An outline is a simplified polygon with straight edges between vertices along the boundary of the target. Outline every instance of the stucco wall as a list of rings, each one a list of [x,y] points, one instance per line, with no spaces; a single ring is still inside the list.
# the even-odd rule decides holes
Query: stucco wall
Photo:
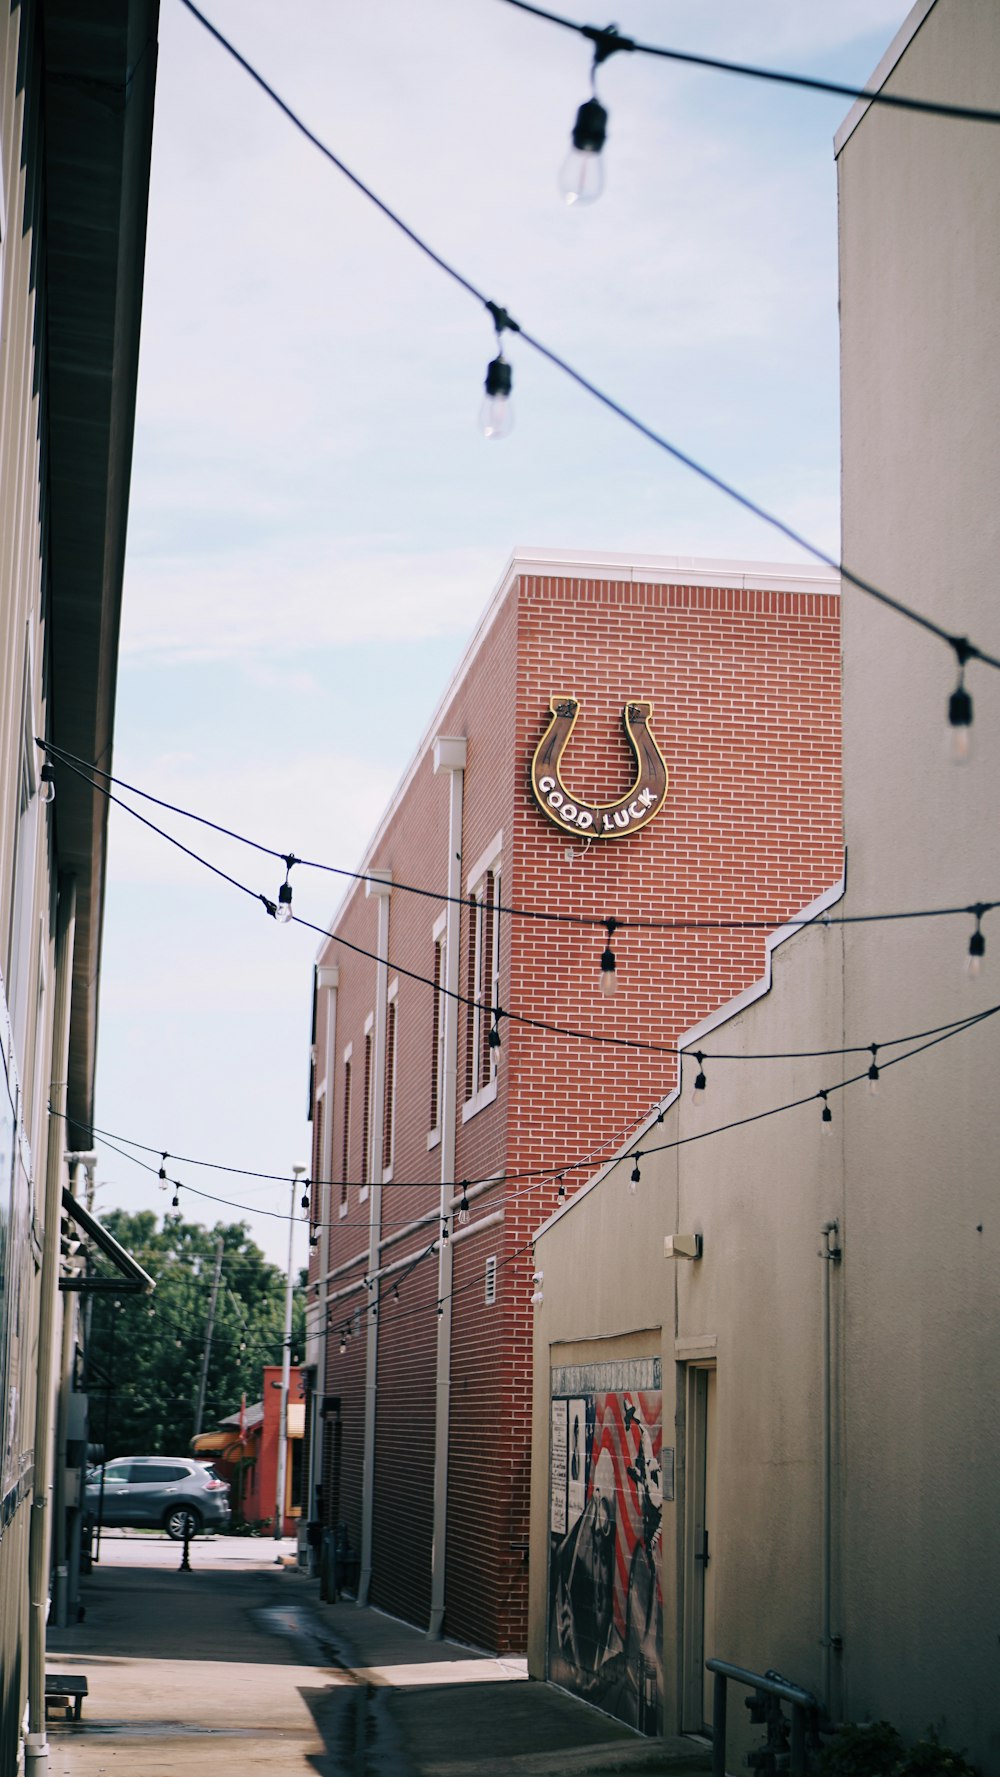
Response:
[[[845,1130],[846,1230],[851,1256],[845,1386],[850,1415],[845,1562],[846,1694],[851,1714],[885,1713],[913,1731],[942,1716],[944,1733],[996,1771],[1000,1766],[997,1648],[1000,1334],[996,1282],[1000,1254],[994,1105],[1000,1042],[992,1022],[887,1075],[880,1103],[854,1105]],[[844,560],[948,628],[998,652],[996,567],[1000,540],[1000,130],[921,117],[904,118],[872,108],[843,144],[840,155]],[[940,643],[845,591],[845,815],[855,908],[958,905],[994,897],[1000,877],[996,789],[1000,767],[1000,675],[971,666],[967,680],[975,701],[974,756],[960,769],[946,760],[945,704],[956,678],[955,661]],[[969,984],[961,970],[971,919],[853,931],[846,947],[846,1014],[852,1031],[917,1031],[996,1002],[995,970]],[[992,0],[936,0],[889,79],[887,88],[977,106],[996,106],[1000,89],[1000,11]],[[997,926],[987,919],[987,943],[996,946]]]
[[[932,1723],[990,1774],[1000,1770],[997,1652],[1000,1348],[994,1115],[1000,1034],[991,1021],[892,1065],[918,1044],[895,1042],[986,1009],[997,999],[989,965],[998,937],[987,915],[987,969],[972,983],[962,970],[973,918],[814,926],[777,950],[770,995],[704,1039],[705,1052],[860,1048],[855,1057],[707,1063],[708,1095],[700,1112],[682,1098],[639,1148],[736,1121],[866,1071],[874,1042],[883,1073],[874,1099],[862,1079],[831,1096],[832,1124],[824,1135],[819,1102],[643,1160],[640,1191],[630,1196],[623,1166],[578,1199],[535,1243],[546,1297],[536,1316],[531,1670],[544,1672],[548,1372],[553,1344],[664,1325],[664,1441],[673,1361],[716,1347],[718,1420],[717,1654],[761,1670],[773,1665],[819,1694],[825,1673],[820,1642],[822,1223],[838,1218],[844,1258],[834,1270],[832,1595],[831,1710],[835,1718],[887,1717],[912,1737]],[[1000,131],[870,109],[839,136],[843,343],[844,559],[853,569],[946,627],[1000,653],[995,578],[1000,522]],[[1000,875],[995,789],[1000,773],[1000,676],[973,665],[974,757],[961,768],[948,761],[946,705],[958,671],[948,646],[847,587],[843,602],[846,892],[833,917],[969,904],[996,896]],[[921,0],[888,79],[893,89],[989,107],[1000,92],[1000,13],[990,0]],[[675,1390],[678,1503],[664,1512],[665,1674],[676,1673],[684,1602],[683,1397]],[[700,1262],[664,1264],[663,1233],[702,1231]],[[747,1737],[740,1708],[730,1711],[729,1769]],[[690,1724],[676,1688],[669,1728]]]

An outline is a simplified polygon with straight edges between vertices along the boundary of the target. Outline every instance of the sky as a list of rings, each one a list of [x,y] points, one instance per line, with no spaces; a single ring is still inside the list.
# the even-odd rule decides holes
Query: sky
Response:
[[[643,441],[509,335],[516,425],[507,439],[486,442],[476,426],[484,373],[496,347],[489,315],[422,257],[314,151],[176,0],[162,0],[138,400],[113,769],[130,783],[275,848],[353,868],[515,546],[793,560],[791,546]],[[496,0],[204,1],[208,15],[332,149],[474,283],[625,406],[834,555],[839,554],[835,132],[850,103],[622,53],[601,68],[597,90],[609,113],[605,193],[596,205],[566,209],[556,187],[576,108],[590,93],[587,44]],[[260,906],[116,808],[111,813],[96,1102],[98,1127],[151,1148],[148,1173],[101,1140],[97,1209],[170,1209],[154,1174],[164,1149],[188,1220],[245,1219],[270,1259],[287,1263],[289,1186],[183,1164],[175,1155],[284,1176],[311,1160],[306,1105],[314,933],[272,922]],[[845,0],[823,9],[793,0],[631,0],[619,28],[642,40],[864,84],[909,10],[902,0]],[[274,860],[140,803],[134,804],[253,891],[275,899],[284,869]],[[296,912],[326,928],[342,894],[336,876],[293,872]],[[297,1223],[295,1264],[307,1259],[305,1227]]]

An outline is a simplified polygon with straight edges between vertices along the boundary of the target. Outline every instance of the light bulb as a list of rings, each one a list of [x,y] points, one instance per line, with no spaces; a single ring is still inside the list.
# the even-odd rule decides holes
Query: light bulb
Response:
[[[827,1101],[827,1093],[825,1090],[818,1093],[823,1105],[821,1119],[825,1132],[829,1132],[832,1122],[832,1113],[829,1105]]]
[[[960,675],[959,682],[949,699],[948,710],[949,732],[949,747],[952,760],[956,763],[965,763],[972,753],[972,734],[973,706],[972,699],[964,684],[964,677]]]
[[[470,1218],[470,1214],[466,1188],[463,1185],[463,1191],[457,1216],[457,1220],[460,1225],[464,1225],[468,1224]]]
[[[969,946],[965,966],[968,977],[976,980],[982,972],[985,950],[985,937],[978,925],[970,937]]]
[[[637,1186],[641,1182],[640,1175],[640,1163],[641,1156],[636,1153],[633,1169],[630,1176],[629,1185],[629,1190],[631,1194],[635,1194]]]
[[[484,386],[484,398],[480,409],[479,426],[486,439],[502,438],[508,436],[513,426],[513,412],[511,400],[512,382],[512,368],[501,352],[488,365]]]
[[[695,1058],[698,1062],[699,1066],[698,1072],[695,1078],[692,1091],[691,1101],[694,1106],[699,1107],[703,1104],[707,1086],[707,1080],[702,1066],[703,1058],[701,1053],[697,1052]]]
[[[341,1337],[339,1345],[339,1352],[342,1357],[346,1352],[346,1341],[344,1337]]]
[[[880,1090],[880,1071],[877,1066],[877,1064],[873,1061],[868,1071],[868,1090],[871,1097],[875,1097],[879,1096]]]
[[[286,925],[292,920],[292,888],[290,882],[286,880],[279,888],[279,895],[274,917],[278,924]]]
[[[532,1295],[531,1300],[532,1305],[537,1307],[543,1303],[544,1299],[543,1293],[541,1289],[537,1289]]]
[[[41,768],[38,793],[40,801],[45,804],[51,804],[55,797],[55,786],[53,769],[50,763],[46,762]]]
[[[604,187],[604,172],[602,152],[606,136],[607,112],[596,98],[592,98],[579,107],[571,137],[571,146],[559,174],[559,191],[568,206],[596,201],[601,195]]]
[[[617,979],[616,958],[609,945],[603,952],[601,958],[601,980],[600,985],[602,994],[609,997],[615,994],[617,990]]]

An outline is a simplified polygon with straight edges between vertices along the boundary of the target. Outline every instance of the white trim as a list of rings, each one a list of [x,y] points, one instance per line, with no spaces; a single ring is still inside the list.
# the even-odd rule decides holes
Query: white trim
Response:
[[[440,1127],[437,1127],[429,1132],[427,1136],[427,1151],[429,1152],[440,1146],[442,1135]]]
[[[479,885],[488,872],[495,869],[496,862],[501,859],[503,847],[503,835],[501,830],[482,854],[467,875],[466,884],[466,894],[471,894]]]
[[[462,1111],[462,1119],[463,1125],[482,1110],[495,1101],[497,1095],[498,1075],[494,1074],[490,1082],[476,1093],[463,1104]]]
[[[436,943],[445,933],[447,921],[447,908],[435,920],[432,927],[432,942]]]
[[[390,823],[442,727],[443,719],[485,642],[510,591],[521,576],[549,576],[561,578],[610,579],[623,583],[703,586],[840,595],[838,573],[818,563],[788,563],[691,556],[627,555],[521,546],[513,551],[409,762],[376,825],[357,869],[361,878],[371,874],[373,858],[381,848]],[[332,917],[327,934],[318,947],[317,958],[323,955],[361,882],[355,881],[347,888]]]
[[[863,83],[869,91],[880,92],[936,3],[936,0],[918,0],[894,37],[870,78]],[[838,156],[861,120],[871,106],[871,99],[857,99],[834,136],[834,157]]]
[[[757,982],[733,998],[699,1024],[678,1038],[677,1049],[680,1054],[711,1032],[730,1021],[769,992],[772,982],[772,959],[774,951],[782,944],[817,921],[821,915],[842,898],[846,889],[846,852],[843,873],[838,881],[809,904],[788,923],[767,935],[764,972]],[[631,1155],[647,1133],[658,1123],[680,1095],[680,1069],[678,1083],[650,1112],[644,1122],[601,1169],[531,1234],[532,1243],[549,1231],[555,1223],[568,1213],[626,1157]]]

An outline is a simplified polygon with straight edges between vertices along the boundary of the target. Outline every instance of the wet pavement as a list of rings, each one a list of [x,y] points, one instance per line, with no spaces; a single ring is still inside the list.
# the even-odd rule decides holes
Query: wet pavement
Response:
[[[49,1721],[50,1777],[178,1777],[232,1777],[233,1769],[294,1777],[544,1777],[568,1771],[598,1777],[630,1770],[668,1770],[678,1777],[710,1768],[706,1750],[692,1741],[651,1742],[548,1685],[528,1681],[523,1660],[491,1658],[448,1641],[437,1641],[374,1610],[320,1603],[317,1584],[294,1569],[291,1545],[231,1538],[197,1539],[191,1546],[191,1572],[179,1571],[180,1547],[156,1536],[104,1538],[100,1565],[83,1584],[84,1621],[66,1630],[49,1630],[49,1670],[87,1675],[89,1688],[80,1723]]]

